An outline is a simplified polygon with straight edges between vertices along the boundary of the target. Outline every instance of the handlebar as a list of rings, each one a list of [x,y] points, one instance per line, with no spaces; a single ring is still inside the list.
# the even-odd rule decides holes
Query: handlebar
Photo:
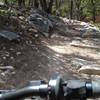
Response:
[[[94,82],[96,81],[88,82],[87,82],[79,80],[69,80],[65,81],[61,79],[63,78],[58,77],[56,78],[52,78],[49,82],[48,84],[43,81],[40,80],[36,81],[30,81],[30,85],[27,87],[21,89],[15,90],[6,90],[4,93],[4,90],[2,90],[0,96],[0,100],[18,100],[29,97],[35,96],[46,97],[48,96],[50,100],[74,100],[72,99],[77,100],[75,99],[80,100],[81,100],[89,98],[99,98],[100,96],[100,82]]]

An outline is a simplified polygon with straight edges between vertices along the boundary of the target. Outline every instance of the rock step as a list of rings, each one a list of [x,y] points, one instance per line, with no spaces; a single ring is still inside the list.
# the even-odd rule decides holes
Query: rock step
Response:
[[[90,75],[100,75],[100,65],[93,64],[91,65],[83,65],[79,70],[80,73],[82,73]]]

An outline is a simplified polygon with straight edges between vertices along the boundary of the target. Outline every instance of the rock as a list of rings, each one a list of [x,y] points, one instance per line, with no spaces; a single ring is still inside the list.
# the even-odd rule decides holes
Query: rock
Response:
[[[3,57],[4,60],[6,60],[6,57]]]
[[[22,54],[20,53],[22,52],[17,52],[16,54],[17,56]]]
[[[17,73],[14,71],[10,74],[15,75]]]
[[[76,47],[85,48],[96,49],[100,49],[100,47],[93,45],[95,44],[91,44],[87,43],[90,41],[86,42],[88,41],[85,41],[74,40],[69,44],[72,46]]]
[[[29,43],[32,44],[32,41],[30,39]]]
[[[12,48],[9,49],[12,51],[14,51],[14,49]]]
[[[76,36],[81,37],[82,35],[82,33],[80,31],[72,29],[67,29],[66,32],[68,35],[69,36],[75,37],[73,36],[78,37]]]
[[[32,24],[32,28],[33,27],[39,31],[43,33],[43,32],[48,33],[51,27],[53,27],[52,22],[48,19],[38,14],[31,14],[27,19],[28,22],[31,26]],[[43,35],[45,35],[44,33]]]
[[[75,36],[86,37],[84,38],[89,37],[91,37],[89,38],[93,37],[97,38],[95,37],[100,37],[100,29],[96,27],[91,24],[88,23],[75,20],[65,19],[67,18],[62,18],[62,20],[66,23],[67,23],[66,29],[67,28],[69,28],[69,30],[65,31],[71,34],[68,36]]]
[[[0,70],[14,70],[14,67],[12,66],[0,66]]]
[[[47,37],[49,37],[49,33],[47,32],[42,32],[43,35]]]
[[[5,74],[7,73],[3,72],[0,74],[4,77],[7,75]]]
[[[0,8],[5,7],[6,7],[4,3],[5,2],[1,2],[0,0]]]
[[[5,30],[0,30],[0,37],[2,37],[7,39],[11,41],[12,40],[18,39],[19,37],[20,36],[16,34],[16,33]]]
[[[21,29],[24,30],[26,29],[26,26],[25,25],[21,25]]]
[[[95,38],[99,38],[100,36],[100,31],[98,31],[93,29],[89,29],[84,33],[83,33],[82,37],[86,37],[84,38],[88,37],[86,38],[90,37]]]
[[[81,41],[79,40],[74,40],[69,44],[73,46],[73,45],[77,45],[81,44]]]
[[[74,40],[82,41],[82,38],[80,37],[73,37]]]
[[[38,37],[40,36],[37,34],[35,34],[36,39]]]
[[[61,19],[56,17],[54,17],[41,10],[37,9],[34,8],[34,10],[33,8],[30,16],[26,18],[26,20],[28,23],[30,25],[35,29],[37,30],[42,34],[47,37],[48,35],[49,37],[49,33],[54,27],[55,26],[59,26],[57,24],[58,22],[58,24],[61,23]]]
[[[14,57],[10,57],[11,60],[14,60]]]
[[[92,29],[98,31],[100,31],[100,29],[91,24],[84,22],[80,22],[80,24],[82,27],[83,25],[86,30]]]
[[[4,6],[5,5],[3,1],[2,3],[0,0],[0,6]]]
[[[94,64],[92,65],[83,65],[79,70],[80,74],[81,73],[92,75],[100,75],[100,65],[96,65]]]
[[[83,22],[80,22],[80,25],[84,27],[83,28],[84,32],[83,31],[82,37],[83,37],[87,38],[85,37],[89,38],[88,37],[92,38],[90,37],[96,38],[100,37],[100,29],[96,27],[91,24]]]
[[[19,19],[24,20],[26,19],[22,16],[19,16]]]
[[[27,31],[36,33],[39,32],[35,29],[31,28]]]
[[[71,63],[73,66],[74,67],[76,67],[78,69],[82,67],[83,65],[87,65],[91,63],[91,62],[84,59],[78,58],[72,58]]]
[[[100,81],[100,75],[91,75],[91,80],[94,81]]]
[[[11,55],[7,54],[4,56],[8,57]]]
[[[14,57],[10,57],[11,60],[14,60]]]

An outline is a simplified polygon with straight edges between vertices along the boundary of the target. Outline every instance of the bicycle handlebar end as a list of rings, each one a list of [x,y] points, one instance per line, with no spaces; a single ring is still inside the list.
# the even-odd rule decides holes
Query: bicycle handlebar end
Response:
[[[100,96],[100,82],[92,81],[92,89],[93,97],[95,98],[99,98]]]

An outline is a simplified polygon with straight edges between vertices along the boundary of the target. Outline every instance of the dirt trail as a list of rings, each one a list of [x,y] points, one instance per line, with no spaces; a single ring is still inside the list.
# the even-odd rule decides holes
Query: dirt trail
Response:
[[[44,40],[43,39],[42,44],[38,44],[30,46],[26,46],[23,51],[24,51],[23,54],[17,57],[15,62],[13,63],[16,67],[16,74],[12,76],[11,75],[9,79],[10,81],[7,80],[7,83],[10,85],[15,87],[18,86],[18,87],[23,86],[24,83],[30,80],[35,79],[41,79],[46,80],[46,81],[52,77],[59,76],[64,77],[66,79],[77,79],[78,77],[79,76],[75,75],[77,73],[73,73],[70,69],[71,65],[70,64],[70,57],[69,55],[65,55],[65,56],[62,54],[56,52],[50,48],[48,46],[50,45],[46,45],[50,43],[46,41],[48,41],[48,40]],[[48,43],[46,44],[45,45],[45,42]],[[53,41],[52,42],[53,44]]]
[[[87,75],[83,76],[79,73],[78,74],[77,67],[75,66],[73,66],[72,61],[73,58],[79,58],[94,62],[100,64],[99,59],[100,61],[100,55],[99,51],[94,50],[90,49],[86,49],[74,47],[70,46],[70,44],[73,39],[69,38],[64,38],[63,40],[60,36],[59,38],[47,39],[42,38],[41,42],[35,43],[30,43],[28,40],[27,44],[28,45],[24,44],[25,40],[24,42],[19,44],[16,44],[9,42],[3,44],[6,48],[5,50],[2,46],[1,44],[0,50],[1,54],[0,55],[0,63],[2,63],[5,65],[9,65],[14,66],[15,70],[15,73],[10,73],[4,81],[6,81],[2,88],[7,88],[22,87],[23,85],[24,84],[28,82],[26,81],[37,79],[42,79],[47,81],[48,80],[52,77],[59,76],[64,77],[64,79],[89,79],[89,77]],[[4,53],[9,52],[9,56],[4,61],[2,54],[6,54]],[[16,54],[19,52],[20,52],[18,55]],[[14,57],[13,58],[13,59],[10,58]]]

